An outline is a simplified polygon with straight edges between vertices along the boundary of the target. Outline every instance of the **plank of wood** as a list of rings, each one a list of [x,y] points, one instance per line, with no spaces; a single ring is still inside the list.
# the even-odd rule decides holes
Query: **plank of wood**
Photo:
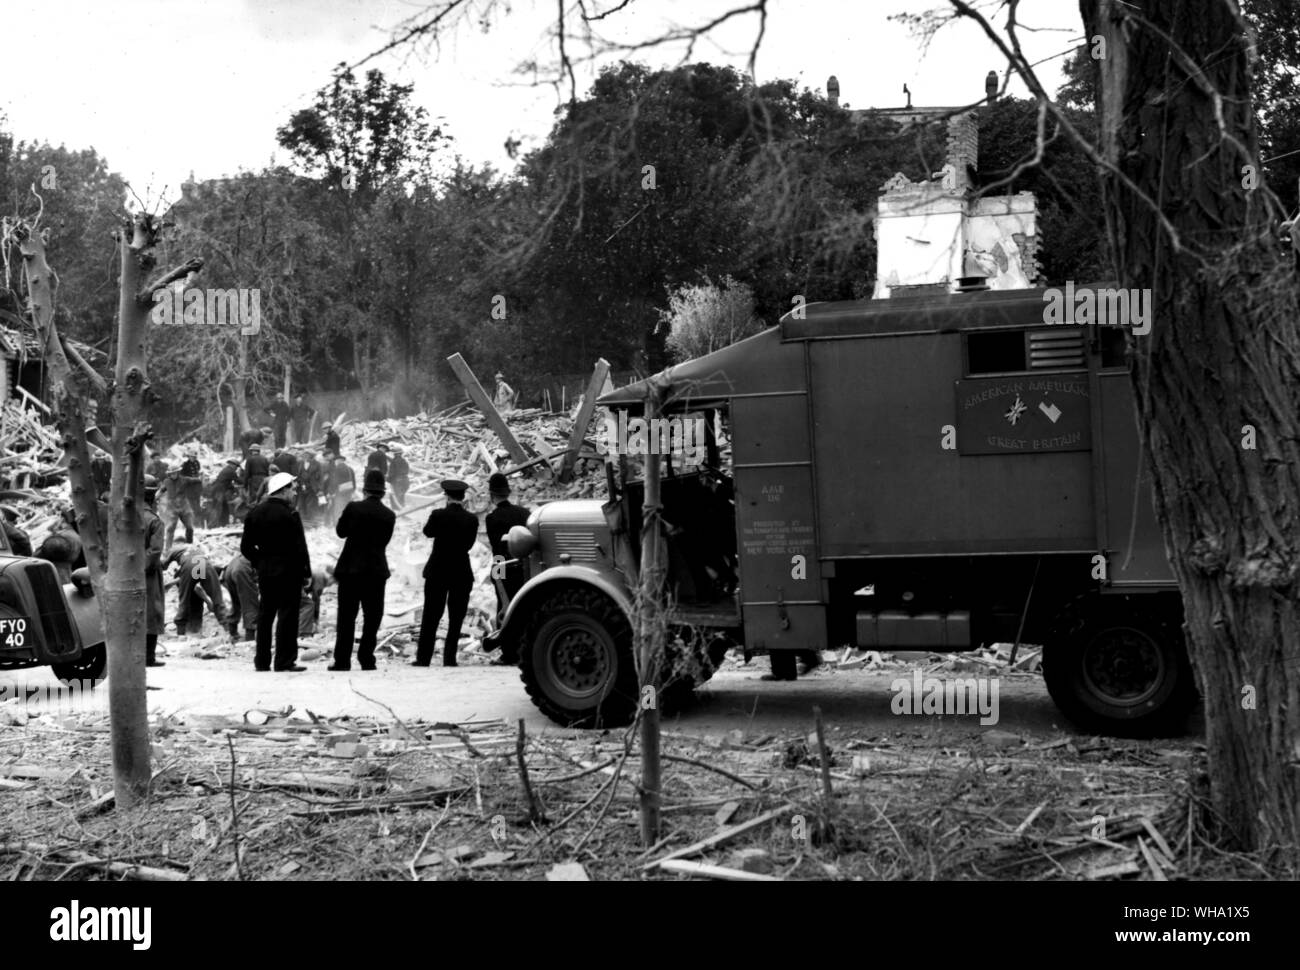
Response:
[[[696,861],[676,860],[662,860],[658,866],[666,871],[730,881],[755,882],[774,882],[783,881],[778,877],[713,865]]]
[[[516,463],[526,462],[531,456],[517,440],[468,365],[459,353],[455,353],[446,359],[465,388],[471,399],[483,414],[491,427]]]
[[[596,364],[586,390],[586,394],[573,426],[559,476],[559,483],[566,484],[572,479],[575,462],[595,410],[597,398],[609,374],[610,364],[603,358],[599,358]]]
[[[795,807],[791,802],[737,825],[728,828],[709,837],[642,866],[643,870],[660,866],[663,862],[698,854],[731,840],[741,834],[793,811]]]

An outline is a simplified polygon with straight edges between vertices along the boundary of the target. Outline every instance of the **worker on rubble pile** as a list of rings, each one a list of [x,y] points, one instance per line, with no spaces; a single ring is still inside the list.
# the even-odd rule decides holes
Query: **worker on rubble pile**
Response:
[[[277,473],[267,484],[268,499],[250,511],[246,520],[240,550],[257,571],[260,608],[254,663],[256,671],[272,670],[271,640],[275,636],[274,670],[299,673],[307,668],[297,664],[300,590],[312,577],[310,557],[301,520],[295,508],[296,486],[294,478],[286,473]]]
[[[320,619],[320,609],[321,599],[324,589],[333,584],[335,580],[333,566],[327,566],[323,569],[313,569],[310,578],[304,582],[301,594],[299,608],[299,636],[315,636]]]
[[[185,531],[185,543],[193,542],[194,522],[194,515],[189,503],[188,484],[180,466],[171,465],[158,488],[159,515],[163,522],[164,532],[164,559],[169,555],[174,539],[177,523],[183,523]]]
[[[306,403],[304,394],[300,392],[294,396],[293,404],[290,412],[294,441],[299,444],[305,444],[308,440],[311,423],[317,412]]]
[[[198,457],[198,450],[196,445],[189,445],[186,449],[186,457],[180,468],[182,484],[182,489],[190,509],[191,517],[200,524],[204,521],[201,515],[204,485],[201,467]]]
[[[357,612],[362,611],[362,632],[356,658],[362,670],[374,670],[378,630],[383,616],[385,587],[390,573],[386,558],[386,548],[392,536],[396,518],[394,512],[383,505],[385,483],[383,474],[374,468],[365,473],[363,485],[364,500],[348,504],[336,525],[336,534],[346,541],[334,571],[340,585],[334,662],[328,669],[334,671],[350,670]]]
[[[174,564],[178,565],[178,602],[174,623],[178,635],[201,633],[204,603],[210,609],[220,625],[225,628],[229,622],[216,566],[201,547],[177,542],[170,554],[163,556],[162,568],[164,572]]]
[[[464,482],[450,479],[440,482],[446,498],[446,507],[431,512],[422,533],[435,541],[424,571],[425,589],[422,621],[414,666],[427,667],[431,662],[438,627],[445,607],[448,614],[448,632],[444,642],[443,667],[457,666],[457,652],[460,633],[467,609],[474,578],[468,551],[477,539],[478,519],[462,505],[468,486]]]
[[[231,608],[228,615],[227,628],[232,640],[239,640],[239,626],[241,619],[243,626],[243,640],[256,640],[260,604],[258,592],[258,575],[251,563],[242,553],[236,553],[221,571],[221,582],[231,601]]]
[[[321,491],[323,468],[314,451],[304,449],[297,476],[298,488],[298,510],[305,527],[313,527],[318,523],[320,516],[318,501]]]
[[[502,373],[495,373],[496,389],[494,403],[498,411],[506,413],[514,409],[518,393],[506,382]]]
[[[242,453],[245,460],[247,459],[253,445],[261,445],[266,444],[265,435],[261,429],[255,428],[250,428],[241,433],[239,440]]]
[[[162,521],[154,509],[159,483],[155,476],[146,474],[143,481],[145,506],[141,512],[144,529],[146,603],[146,667],[163,667],[165,663],[156,659],[157,638],[165,628],[165,596],[162,561],[164,541]]]
[[[225,464],[215,477],[210,490],[209,496],[213,513],[212,518],[214,527],[223,527],[228,525],[234,507],[238,500],[238,494],[240,474],[240,467],[238,459],[232,457],[227,459]]]
[[[402,446],[395,443],[392,447],[393,454],[389,462],[388,481],[392,495],[391,501],[394,509],[401,510],[404,506],[405,495],[410,485],[410,470],[409,465],[404,456],[404,450]]]
[[[528,509],[510,502],[511,491],[508,479],[503,473],[496,473],[489,477],[489,499],[494,508],[486,515],[485,528],[494,559],[492,576],[497,597],[497,628],[502,625],[509,602],[517,593],[525,581],[523,564],[517,562],[505,567],[502,575],[498,575],[498,562],[511,559],[506,540],[509,530],[515,525],[526,525],[530,514]],[[493,665],[516,665],[518,661],[517,649],[503,649],[501,657],[493,661]]]
[[[339,434],[335,431],[332,423],[327,421],[323,425],[323,430],[325,438],[324,447],[324,451],[332,452],[336,455],[341,455],[341,442]]]
[[[326,524],[331,528],[336,527],[344,508],[352,499],[355,488],[355,476],[352,470],[335,451],[327,450],[325,454],[325,462],[322,474],[322,494],[326,499]]]
[[[286,447],[281,447],[275,452],[270,461],[271,474],[277,471],[285,472],[297,478],[299,468],[299,459],[293,452]]]
[[[386,444],[380,443],[376,447],[368,456],[365,471],[369,471],[372,469],[378,470],[382,475],[387,476],[389,472],[389,465],[388,448]]]
[[[254,507],[262,500],[264,490],[267,480],[270,476],[270,462],[261,452],[261,445],[254,444],[250,447],[248,456],[244,465],[244,478],[246,493],[246,503],[249,508]]]
[[[282,392],[276,391],[272,400],[266,407],[266,411],[272,416],[272,428],[274,436],[274,445],[283,450],[287,445],[288,430],[291,414],[291,409]]]

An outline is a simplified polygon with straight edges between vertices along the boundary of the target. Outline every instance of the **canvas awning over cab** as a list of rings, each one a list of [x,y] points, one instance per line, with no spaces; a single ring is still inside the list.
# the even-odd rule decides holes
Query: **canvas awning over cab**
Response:
[[[667,368],[658,375],[669,383],[665,405],[667,410],[684,411],[714,406],[736,396],[769,393],[798,392],[804,390],[804,369],[801,345],[797,343],[782,343],[781,327],[775,327],[701,357]],[[599,406],[636,411],[642,410],[649,381],[645,380],[622,387],[600,397],[597,402]]]

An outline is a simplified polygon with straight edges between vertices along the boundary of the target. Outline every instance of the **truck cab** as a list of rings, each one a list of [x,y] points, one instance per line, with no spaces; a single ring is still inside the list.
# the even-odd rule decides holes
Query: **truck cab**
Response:
[[[721,643],[771,655],[775,674],[792,677],[796,652],[848,645],[883,650],[969,651],[993,642],[1042,643],[1045,682],[1057,706],[1081,728],[1136,737],[1179,730],[1197,695],[1183,640],[1181,598],[1163,548],[1140,444],[1125,352],[1127,333],[1113,326],[1047,324],[1045,289],[973,292],[806,305],[763,333],[665,371],[667,417],[704,419],[707,458],[697,467],[666,472],[662,497],[669,549],[672,667],[687,665],[696,684],[706,678]],[[637,573],[641,491],[620,454],[618,482],[611,466],[609,502],[561,502],[543,507],[512,539],[512,554],[531,559],[532,577],[512,602],[497,638],[518,641],[525,684],[537,705],[563,723],[612,723],[632,716],[637,683],[630,673],[631,594]],[[635,383],[599,399],[614,413],[639,414],[647,387]],[[730,436],[730,462],[721,461],[719,426]]]

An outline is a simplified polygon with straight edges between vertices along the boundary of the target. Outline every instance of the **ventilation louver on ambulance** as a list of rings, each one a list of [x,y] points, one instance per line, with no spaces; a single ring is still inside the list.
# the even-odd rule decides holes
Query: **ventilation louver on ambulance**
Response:
[[[1085,364],[1083,331],[1079,328],[1064,330],[1029,332],[1029,369],[1042,369],[1083,368]]]

